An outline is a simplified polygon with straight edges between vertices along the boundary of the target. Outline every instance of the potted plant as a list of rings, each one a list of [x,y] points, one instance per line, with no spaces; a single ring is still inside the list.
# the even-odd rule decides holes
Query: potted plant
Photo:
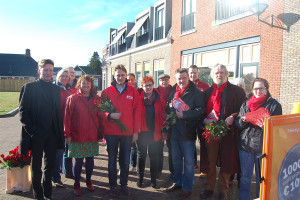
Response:
[[[1,169],[7,168],[6,169],[7,173],[6,180],[6,193],[11,193],[15,191],[21,191],[25,192],[30,190],[31,186],[31,172],[30,167],[31,155],[31,151],[30,151],[25,155],[20,154],[19,151],[19,147],[18,145],[15,149],[11,150],[7,156],[1,154],[0,164],[2,165]]]

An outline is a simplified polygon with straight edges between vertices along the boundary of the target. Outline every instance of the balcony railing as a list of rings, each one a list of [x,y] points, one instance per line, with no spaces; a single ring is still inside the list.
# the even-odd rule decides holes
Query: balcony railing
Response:
[[[164,34],[164,26],[162,26],[155,29],[155,40],[159,40],[163,38],[164,36],[163,32]]]
[[[233,1],[227,0],[217,0],[216,2],[215,17],[216,21],[220,21],[225,20],[238,15],[245,13],[249,11],[249,6],[258,3],[259,0],[248,0],[247,3],[237,4],[231,2]]]
[[[195,12],[191,13],[187,15],[181,17],[181,32],[185,32],[191,30],[195,28],[194,22],[195,20],[195,13],[193,13]]]
[[[137,32],[136,42],[136,46],[141,46],[147,44],[148,44],[149,40],[149,32],[147,31],[148,32],[144,32],[144,34],[141,34],[141,32]]]

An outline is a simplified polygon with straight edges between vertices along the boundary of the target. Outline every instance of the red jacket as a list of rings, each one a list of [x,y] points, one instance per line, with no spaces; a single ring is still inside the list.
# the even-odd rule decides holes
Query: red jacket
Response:
[[[69,88],[65,90],[66,89],[61,88],[60,93],[61,98],[60,105],[61,109],[62,119],[64,119],[65,111],[65,107],[67,99],[67,97],[73,94],[74,94],[72,90],[72,89]]]
[[[161,132],[163,128],[164,126],[165,128],[164,122],[166,118],[165,115],[166,103],[164,99],[162,98],[157,89],[155,89],[154,87],[153,92],[156,92],[158,96],[155,101],[154,105],[155,113],[155,121],[154,140],[157,141],[158,141],[162,139],[162,135]],[[142,122],[141,131],[148,131],[147,125],[146,122],[146,116],[144,100],[144,90],[143,90],[140,95],[140,99],[142,107],[141,111],[142,117]]]
[[[200,81],[200,79],[197,79],[194,83],[197,88],[201,91],[204,91],[210,87],[209,84],[208,84],[204,82]]]
[[[137,90],[133,87],[126,84],[125,88],[121,93],[116,89],[114,85],[110,86],[101,93],[101,96],[105,96],[112,101],[113,105],[121,115],[120,119],[128,129],[129,133],[127,132],[123,133],[119,127],[114,121],[108,120],[108,115],[111,113],[105,112],[102,121],[104,129],[104,135],[131,135],[134,133],[140,133],[141,119],[141,107],[139,99],[139,94]]]
[[[65,111],[64,128],[65,138],[71,137],[71,141],[78,142],[82,143],[91,141],[96,143],[98,134],[97,128],[99,127],[98,112],[95,112],[96,105],[94,104],[95,99],[100,98],[96,95],[93,95],[89,100],[81,94],[81,90],[78,90],[77,94],[70,95],[67,99]],[[93,115],[94,121],[91,115],[85,105],[86,104],[89,108],[89,109]],[[84,100],[85,104],[81,101]]]

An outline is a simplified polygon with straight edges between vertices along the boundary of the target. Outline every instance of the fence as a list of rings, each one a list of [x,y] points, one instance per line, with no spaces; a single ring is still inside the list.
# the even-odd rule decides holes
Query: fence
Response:
[[[22,86],[27,83],[34,81],[32,80],[25,80],[9,79],[0,79],[0,92],[17,92],[21,91]]]

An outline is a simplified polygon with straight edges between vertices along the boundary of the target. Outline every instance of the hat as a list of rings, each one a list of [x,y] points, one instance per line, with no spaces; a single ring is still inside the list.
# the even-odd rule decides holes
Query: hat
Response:
[[[162,74],[158,76],[158,79],[166,78],[170,78],[170,76],[166,74]]]

